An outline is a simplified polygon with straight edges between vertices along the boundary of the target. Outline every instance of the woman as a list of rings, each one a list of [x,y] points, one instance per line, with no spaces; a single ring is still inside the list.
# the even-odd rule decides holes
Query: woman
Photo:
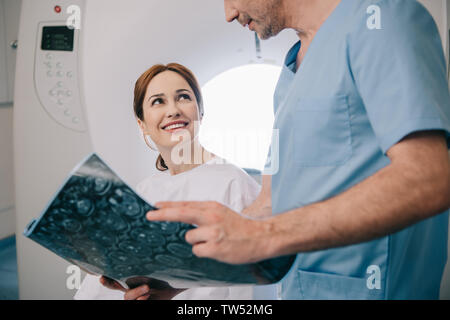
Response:
[[[150,203],[161,201],[216,201],[225,205],[238,212],[251,204],[256,198],[260,190],[259,185],[241,169],[206,151],[199,142],[197,132],[203,116],[203,102],[199,85],[192,72],[180,64],[172,63],[167,65],[155,65],[145,72],[136,82],[134,96],[134,112],[146,143],[152,149],[160,153],[157,159],[156,166],[159,172],[142,181],[137,187],[137,192]],[[74,299],[171,299],[251,299],[253,295],[251,286],[208,288],[194,288],[183,291],[170,288],[157,291],[145,285],[132,290],[126,290],[117,283],[106,278],[87,275]],[[148,135],[156,146],[156,149],[149,140]]]

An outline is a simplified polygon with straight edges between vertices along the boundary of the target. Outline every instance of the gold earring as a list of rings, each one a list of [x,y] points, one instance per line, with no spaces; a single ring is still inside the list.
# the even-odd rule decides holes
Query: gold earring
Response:
[[[143,137],[146,144],[151,150],[156,151],[158,151],[154,148],[153,148],[147,140],[147,136],[143,131]]]

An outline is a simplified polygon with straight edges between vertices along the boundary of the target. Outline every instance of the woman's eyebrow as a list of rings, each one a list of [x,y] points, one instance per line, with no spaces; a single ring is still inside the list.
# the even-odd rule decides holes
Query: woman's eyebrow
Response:
[[[148,98],[148,100],[149,102],[151,98],[152,99],[154,97],[161,97],[165,95],[162,93],[160,94],[153,95]]]
[[[190,90],[186,89],[178,89],[176,92],[176,93],[185,92],[185,91],[191,93],[192,93]]]

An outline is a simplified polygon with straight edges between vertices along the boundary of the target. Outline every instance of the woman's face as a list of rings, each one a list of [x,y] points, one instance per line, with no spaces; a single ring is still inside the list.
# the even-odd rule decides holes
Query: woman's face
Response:
[[[176,72],[170,71],[164,71],[153,78],[149,84],[146,93],[143,104],[143,115],[144,121],[138,120],[139,125],[145,134],[149,135],[158,148],[173,148],[179,141],[179,135],[190,134],[189,138],[192,140],[196,134],[194,131],[194,123],[200,120],[197,101],[194,93],[186,80]],[[177,136],[171,136],[177,132]]]

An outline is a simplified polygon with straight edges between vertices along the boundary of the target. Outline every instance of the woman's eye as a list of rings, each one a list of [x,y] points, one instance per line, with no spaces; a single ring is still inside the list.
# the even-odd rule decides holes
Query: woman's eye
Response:
[[[182,94],[179,96],[179,100],[185,100],[183,99],[191,100],[190,96],[187,94]]]
[[[158,98],[154,100],[153,101],[151,105],[154,106],[152,105],[162,104],[163,102],[161,98]]]

